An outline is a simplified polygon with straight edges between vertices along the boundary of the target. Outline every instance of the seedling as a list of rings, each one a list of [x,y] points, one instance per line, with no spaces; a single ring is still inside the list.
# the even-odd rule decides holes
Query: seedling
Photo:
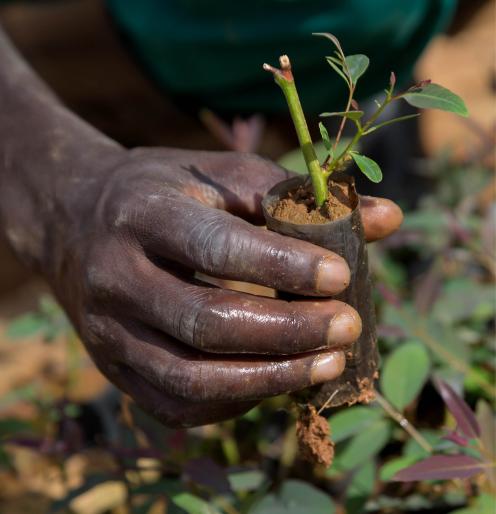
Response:
[[[361,54],[346,56],[337,38],[331,34],[316,34],[330,39],[335,48],[334,55],[327,57],[327,62],[345,83],[348,91],[348,99],[344,111],[322,113],[321,117],[336,117],[341,119],[336,136],[333,141],[321,121],[319,128],[327,154],[322,163],[318,160],[296,88],[289,57],[281,56],[279,70],[265,63],[264,69],[271,72],[284,93],[311,181],[312,188],[303,177],[294,177],[276,184],[263,198],[262,206],[268,229],[284,235],[304,240],[338,254],[350,265],[350,284],[339,296],[340,300],[352,306],[358,313],[362,322],[361,336],[346,350],[346,367],[338,378],[305,391],[297,400],[301,410],[297,433],[302,456],[329,466],[333,453],[332,446],[318,413],[324,408],[369,401],[374,397],[374,383],[377,377],[378,353],[374,309],[365,238],[360,212],[360,202],[352,178],[341,172],[352,162],[373,182],[382,181],[382,172],[378,164],[370,158],[358,152],[358,141],[382,127],[417,116],[413,114],[383,121],[380,116],[392,102],[402,99],[419,108],[435,108],[467,116],[467,109],[459,97],[443,87],[425,80],[402,92],[395,92],[396,78],[392,72],[384,97],[376,103],[376,111],[367,117],[354,98],[358,82],[369,67],[369,58]],[[346,144],[341,139],[347,122],[353,123],[355,128],[354,136]]]
[[[321,164],[317,158],[295,83],[289,58],[285,54],[279,58],[280,70],[264,63],[263,68],[273,74],[275,81],[281,88],[286,99],[313,187],[316,206],[321,208],[328,196],[328,180],[334,172],[342,170],[353,160],[367,178],[376,183],[382,180],[382,172],[379,164],[356,150],[358,142],[364,137],[387,125],[416,117],[420,114],[413,114],[399,117],[380,122],[379,117],[391,103],[403,99],[413,106],[424,109],[429,108],[451,112],[464,117],[468,116],[468,111],[462,99],[451,91],[428,80],[424,80],[402,92],[395,93],[396,78],[393,71],[390,76],[389,85],[384,91],[386,96],[380,101],[375,100],[376,110],[364,121],[365,115],[354,98],[358,81],[365,73],[369,65],[369,59],[366,55],[360,54],[345,56],[339,41],[334,35],[326,33],[316,33],[332,41],[335,48],[334,55],[326,57],[327,62],[344,81],[348,90],[348,99],[344,111],[336,112],[325,112],[319,115],[323,118],[332,117],[342,118],[336,137],[332,141],[324,124],[320,121],[319,126],[322,139],[328,154]],[[347,120],[354,122],[356,129],[355,134],[343,150],[338,150],[338,145],[341,139]]]

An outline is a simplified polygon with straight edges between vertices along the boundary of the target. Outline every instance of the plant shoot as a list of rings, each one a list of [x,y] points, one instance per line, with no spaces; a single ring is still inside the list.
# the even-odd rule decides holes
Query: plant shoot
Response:
[[[312,183],[317,207],[321,207],[325,203],[328,193],[328,181],[334,171],[343,170],[352,160],[369,180],[376,183],[380,182],[383,176],[380,166],[372,159],[359,153],[356,149],[359,141],[364,137],[387,125],[417,117],[419,113],[393,118],[382,122],[378,119],[392,102],[403,99],[413,106],[424,109],[430,108],[451,112],[464,117],[468,116],[468,111],[462,99],[444,87],[427,80],[423,80],[403,92],[395,93],[396,78],[394,72],[391,73],[388,87],[384,91],[385,95],[381,101],[375,100],[376,110],[364,121],[365,115],[354,98],[358,81],[365,73],[369,65],[369,58],[364,54],[345,55],[339,41],[333,34],[317,32],[316,36],[321,36],[330,40],[335,48],[333,55],[325,57],[328,63],[346,85],[348,92],[348,98],[344,111],[320,113],[321,118],[336,117],[342,118],[336,136],[332,140],[323,122],[318,123],[323,143],[328,153],[324,161],[320,163],[316,154],[296,87],[289,58],[285,54],[279,58],[280,69],[264,63],[263,68],[273,74],[276,83],[280,86],[286,99],[299,142]],[[337,151],[347,120],[355,125],[355,133],[344,149]]]

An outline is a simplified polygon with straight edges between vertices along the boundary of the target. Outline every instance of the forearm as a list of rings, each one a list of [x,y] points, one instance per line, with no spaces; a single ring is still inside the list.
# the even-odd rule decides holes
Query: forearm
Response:
[[[44,83],[39,79],[13,47],[0,27],[0,237],[4,237],[19,257],[34,269],[43,270],[49,265],[46,260],[52,258],[49,248],[57,243],[57,237],[68,237],[61,234],[62,226],[65,231],[77,220],[71,209],[90,209],[91,205],[85,203],[85,198],[92,199],[96,197],[87,190],[97,187],[92,177],[97,176],[99,169],[111,167],[113,161],[118,161],[124,150],[116,143],[103,135],[66,109]],[[79,211],[77,219],[85,219]]]

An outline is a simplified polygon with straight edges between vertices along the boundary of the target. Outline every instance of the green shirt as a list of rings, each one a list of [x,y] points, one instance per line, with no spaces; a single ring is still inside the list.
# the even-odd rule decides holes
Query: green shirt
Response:
[[[371,66],[357,88],[357,98],[367,98],[380,91],[388,84],[390,72],[395,71],[400,86],[410,79],[414,63],[431,38],[447,26],[455,9],[458,0],[142,0],[106,0],[109,11],[130,49],[157,83],[169,94],[179,96],[196,107],[207,107],[219,112],[233,113],[276,112],[286,110],[282,95],[262,66],[264,61],[277,66],[279,54],[289,54],[305,112],[315,114],[325,110],[340,110],[344,101],[344,85],[323,58],[334,50],[329,41],[311,36],[312,32],[331,32],[339,38],[346,54],[365,53],[371,58]]]
[[[277,66],[279,54],[288,54],[292,62],[297,84],[305,111],[309,113],[341,109],[344,98],[344,84],[326,63],[325,56],[333,53],[330,41],[310,36],[312,32],[331,32],[339,38],[346,54],[365,53],[372,59],[369,71],[362,79],[357,90],[358,97],[366,98],[386,87],[392,70],[396,72],[399,85],[410,78],[414,63],[432,36],[446,27],[456,7],[457,0],[164,0],[107,0],[109,10],[134,53],[158,84],[171,94],[180,96],[200,107],[207,107],[219,112],[244,113],[281,111],[285,109],[283,97],[268,73],[261,70],[264,61]]]

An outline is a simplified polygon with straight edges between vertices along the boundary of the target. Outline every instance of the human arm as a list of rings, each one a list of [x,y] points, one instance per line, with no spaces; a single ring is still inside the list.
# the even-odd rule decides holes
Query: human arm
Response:
[[[193,425],[224,419],[245,411],[264,397],[300,389],[337,376],[344,362],[341,350],[358,336],[361,322],[351,307],[326,297],[344,289],[350,276],[346,264],[337,256],[322,249],[263,230],[250,223],[262,223],[259,198],[287,173],[273,164],[253,155],[181,151],[172,149],[124,149],[67,110],[21,59],[4,35],[0,33],[0,232],[22,261],[47,279],[99,368],[111,381],[130,394],[140,405],[169,425]],[[225,279],[237,279],[320,297],[310,302],[288,302],[224,290],[195,280],[195,270]],[[389,201],[365,198],[364,223],[370,239],[385,236],[401,223],[401,211]]]

